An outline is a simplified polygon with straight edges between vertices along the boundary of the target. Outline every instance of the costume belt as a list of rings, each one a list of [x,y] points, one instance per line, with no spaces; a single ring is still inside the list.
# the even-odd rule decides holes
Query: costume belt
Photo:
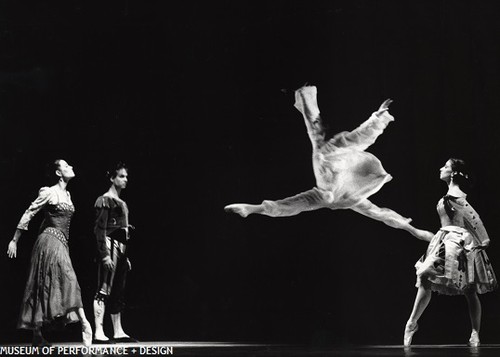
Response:
[[[440,229],[441,231],[458,233],[459,234],[463,234],[468,233],[467,229],[458,226],[448,225],[450,226],[441,227]]]
[[[53,227],[48,227],[44,229],[43,233],[49,234],[54,237],[61,241],[64,245],[68,246],[68,240],[66,237],[60,230]]]

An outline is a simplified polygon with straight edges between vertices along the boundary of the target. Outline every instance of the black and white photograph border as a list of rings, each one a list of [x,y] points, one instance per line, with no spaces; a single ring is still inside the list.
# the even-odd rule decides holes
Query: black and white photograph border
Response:
[[[485,265],[497,273],[500,262],[497,189],[500,124],[500,24],[497,20],[500,7],[495,1],[295,0],[145,2],[126,0],[95,4],[74,0],[60,3],[4,1],[0,5],[0,180],[3,200],[0,228],[4,251],[0,258],[0,348],[2,356],[32,352],[33,330],[19,329],[21,312],[26,316],[25,292],[35,258],[41,260],[39,241],[45,234],[47,212],[34,206],[55,172],[59,180],[45,204],[57,199],[74,204],[70,230],[56,244],[68,244],[63,268],[74,271],[86,318],[95,333],[94,303],[98,292],[98,266],[103,262],[95,232],[97,199],[112,189],[108,170],[118,162],[126,163],[128,183],[118,198],[127,204],[127,225],[126,246],[128,271],[123,295],[122,332],[138,342],[113,343],[117,320],[105,312],[102,330],[111,343],[83,345],[81,316],[42,326],[44,347],[53,354],[109,354],[123,348],[128,353],[216,356],[497,356],[500,351],[500,297],[497,289],[479,296],[480,329],[470,348],[471,320],[466,297],[434,293],[417,326],[410,322],[406,331],[412,345],[405,347],[403,340],[421,281],[414,265],[444,237],[472,237],[474,252],[488,252]],[[474,227],[484,227],[487,236],[449,229],[443,234],[439,212],[460,212],[461,202],[474,207]],[[317,88],[317,98],[297,107],[297,89]],[[258,215],[227,208],[233,204],[250,204]],[[455,157],[467,162],[467,171],[447,163]],[[443,208],[442,197],[448,194],[459,198]],[[451,185],[467,175],[468,187]],[[353,144],[364,153],[354,159]],[[49,167],[57,160],[64,160],[65,166]],[[387,219],[385,208],[398,215]],[[300,210],[288,211],[299,201]]]

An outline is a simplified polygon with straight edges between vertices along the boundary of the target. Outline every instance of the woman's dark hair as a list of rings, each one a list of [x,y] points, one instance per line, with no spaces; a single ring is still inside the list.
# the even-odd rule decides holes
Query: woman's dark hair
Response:
[[[450,158],[449,160],[451,164],[452,171],[451,176],[452,181],[456,184],[463,190],[468,190],[471,186],[471,180],[469,171],[467,166],[464,160],[455,158]]]
[[[110,167],[110,168],[106,173],[106,177],[109,179],[114,179],[117,175],[119,170],[124,169],[128,172],[128,168],[125,163],[121,162],[119,162]]]
[[[60,161],[62,161],[62,159],[57,159],[47,164],[45,170],[45,175],[47,183],[47,184],[52,185],[58,182],[60,178],[56,173],[57,169],[58,171],[60,167]]]

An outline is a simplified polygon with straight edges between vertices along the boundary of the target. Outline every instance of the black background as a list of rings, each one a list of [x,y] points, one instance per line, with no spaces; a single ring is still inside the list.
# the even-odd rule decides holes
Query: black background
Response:
[[[293,108],[293,90],[307,83],[317,85],[319,106],[332,134],[357,127],[388,97],[395,99],[390,112],[397,118],[369,150],[380,158],[393,179],[371,201],[413,218],[415,226],[434,231],[440,226],[434,204],[447,191],[437,172],[450,156],[468,159],[476,176],[476,185],[467,198],[480,213],[493,241],[488,252],[495,268],[500,266],[497,181],[499,124],[500,68],[498,9],[494,2],[432,1],[147,1],[109,1],[94,5],[74,0],[56,4],[44,0],[31,3],[3,2],[0,11],[0,179],[2,194],[0,233],[5,251],[23,212],[44,184],[44,165],[57,157],[72,163],[78,176],[68,185],[77,209],[71,228],[71,256],[81,286],[86,312],[91,322],[96,270],[94,262],[93,203],[109,186],[104,174],[109,164],[120,159],[128,163],[130,182],[123,196],[131,210],[130,222],[137,227],[130,251],[133,268],[128,281],[128,306],[123,318],[126,331],[141,341],[231,341],[305,343],[314,347],[330,344],[399,344],[416,293],[413,264],[426,249],[426,243],[351,211],[321,210],[287,218],[252,216],[245,219],[223,212],[225,204],[283,198],[311,188],[315,183],[311,167],[311,149],[301,114]],[[0,258],[2,274],[0,338],[5,342],[29,342],[29,332],[15,329],[32,247],[41,218],[39,214],[21,240],[17,259]],[[465,343],[471,330],[464,297],[435,296],[420,322],[419,343]],[[498,343],[500,305],[498,291],[481,297],[483,304],[482,343]],[[54,340],[79,340],[79,325],[49,336]]]

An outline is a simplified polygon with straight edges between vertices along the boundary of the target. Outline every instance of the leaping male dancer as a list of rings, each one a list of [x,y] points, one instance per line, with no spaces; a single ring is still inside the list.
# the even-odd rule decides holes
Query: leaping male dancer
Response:
[[[224,209],[229,212],[233,212],[245,217],[251,214],[260,214],[275,217],[293,216],[305,211],[310,211],[322,208],[337,209],[350,209],[373,219],[378,220],[392,227],[406,230],[411,229],[410,220],[387,208],[380,208],[367,199],[379,190],[387,182],[393,178],[385,171],[379,159],[365,150],[375,142],[377,138],[394,118],[387,110],[392,100],[388,99],[382,103],[379,109],[357,128],[350,132],[345,131],[337,134],[329,140],[325,141],[325,130],[323,126],[317,101],[317,90],[315,86],[305,86],[295,91],[295,107],[302,113],[312,145],[312,153],[313,167],[316,180],[316,187],[291,197],[275,201],[265,200],[260,204],[239,203],[227,205]]]

